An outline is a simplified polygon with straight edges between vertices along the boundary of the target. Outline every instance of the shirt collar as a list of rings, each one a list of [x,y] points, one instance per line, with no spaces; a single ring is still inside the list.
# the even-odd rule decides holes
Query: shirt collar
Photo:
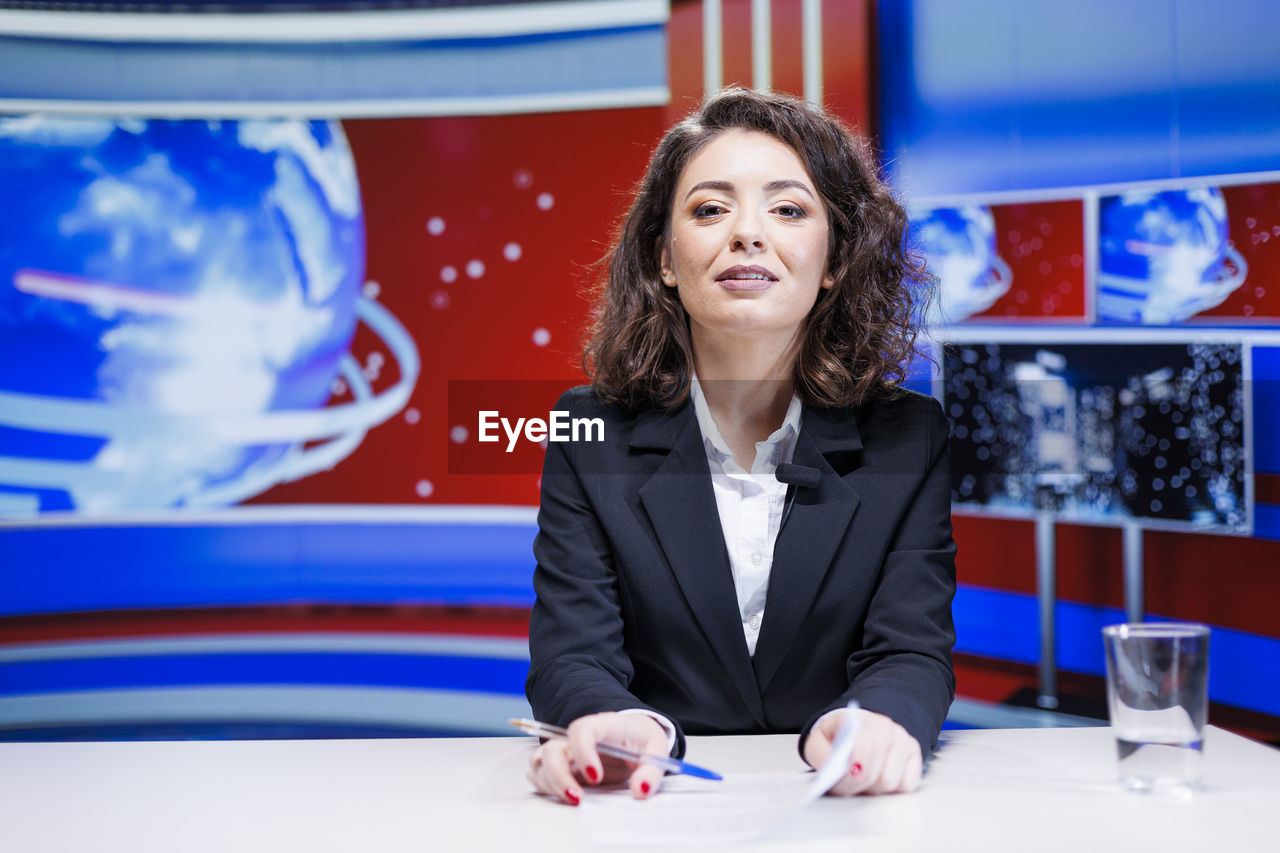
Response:
[[[691,381],[690,393],[699,427],[709,452],[714,451],[722,461],[732,457],[732,452],[715,423],[697,377],[693,375]],[[793,394],[782,425],[763,442],[768,445],[781,445],[782,453],[779,458],[781,462],[789,461],[794,444],[794,440],[800,431],[802,410],[802,404],[798,396]]]

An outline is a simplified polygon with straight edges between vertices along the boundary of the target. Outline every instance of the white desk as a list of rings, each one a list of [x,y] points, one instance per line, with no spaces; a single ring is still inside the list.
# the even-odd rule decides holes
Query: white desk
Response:
[[[529,792],[523,769],[533,738],[484,739],[0,744],[0,851],[72,851],[558,851],[584,849],[580,810],[543,800]],[[972,730],[944,734],[944,744],[918,793],[904,796],[822,800],[812,805],[786,840],[751,844],[750,850],[1033,851],[1267,851],[1280,850],[1280,752],[1214,728],[1206,737],[1206,789],[1187,803],[1121,792],[1114,781],[1114,748],[1109,729]],[[689,758],[727,773],[802,770],[793,736],[690,738]]]

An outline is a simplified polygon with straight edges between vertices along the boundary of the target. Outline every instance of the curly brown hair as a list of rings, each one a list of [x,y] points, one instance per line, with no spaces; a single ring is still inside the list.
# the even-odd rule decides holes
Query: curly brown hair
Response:
[[[650,404],[677,406],[688,395],[693,353],[689,321],[676,289],[662,285],[659,254],[669,241],[674,192],[686,166],[708,143],[729,129],[767,133],[795,150],[823,199],[829,221],[828,272],[835,286],[821,291],[807,318],[793,372],[796,391],[804,402],[827,407],[858,405],[873,395],[896,395],[909,360],[914,354],[918,320],[932,288],[922,260],[905,247],[907,215],[879,175],[877,162],[869,143],[826,112],[792,96],[735,88],[723,90],[669,130],[661,140],[636,191],[634,201],[617,230],[609,253],[598,263],[601,273],[595,287],[596,314],[584,340],[583,365],[600,400],[632,407]]]

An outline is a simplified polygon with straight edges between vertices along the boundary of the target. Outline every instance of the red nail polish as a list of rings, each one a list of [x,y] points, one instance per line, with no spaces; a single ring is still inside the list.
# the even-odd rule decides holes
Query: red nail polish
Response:
[[[863,766],[859,763],[854,763],[852,766],[850,775],[853,777],[857,777],[861,775],[863,771]]]
[[[594,783],[598,781],[599,774],[594,766],[587,766],[585,772],[590,782]]]
[[[579,799],[570,789],[566,789],[564,793],[565,797],[571,805],[575,806],[579,805]]]
[[[646,781],[641,783],[640,788],[642,795],[647,797],[650,793],[651,789],[651,785]]]

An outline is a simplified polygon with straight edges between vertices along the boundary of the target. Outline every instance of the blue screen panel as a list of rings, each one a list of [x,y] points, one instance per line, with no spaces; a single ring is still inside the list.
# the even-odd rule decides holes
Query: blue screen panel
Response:
[[[1269,34],[1280,28],[1280,4],[1242,0],[1080,0],[1070,4],[983,0],[958,4],[944,0],[891,0],[880,5],[882,142],[894,178],[909,196],[1002,191],[1276,170],[1280,163],[1280,57]]]
[[[537,527],[531,522],[486,524],[340,523],[324,524],[284,523],[172,526],[41,527],[0,529],[0,616],[158,608],[249,606],[286,601],[382,605],[406,602],[525,607],[532,605],[533,540]]]

